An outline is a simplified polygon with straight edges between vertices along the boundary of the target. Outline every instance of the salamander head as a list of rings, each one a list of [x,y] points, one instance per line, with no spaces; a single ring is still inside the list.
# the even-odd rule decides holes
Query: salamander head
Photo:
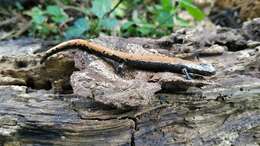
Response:
[[[208,75],[213,75],[217,72],[216,71],[215,67],[211,64],[200,63],[199,65],[201,66],[203,71]]]
[[[216,73],[216,69],[214,68],[212,64],[200,63],[198,64],[188,64],[186,65],[188,68],[187,67],[188,71],[189,72],[197,74],[204,75],[208,76],[213,75]]]

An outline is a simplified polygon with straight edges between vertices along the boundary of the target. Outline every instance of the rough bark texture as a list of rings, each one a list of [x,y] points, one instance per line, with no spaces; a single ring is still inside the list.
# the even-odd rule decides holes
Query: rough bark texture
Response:
[[[28,50],[24,55],[21,51],[14,54],[1,54],[5,61],[0,61],[1,70],[0,83],[0,136],[1,145],[23,145],[28,144],[51,145],[174,145],[213,145],[260,145],[260,73],[260,67],[259,42],[248,40],[245,34],[252,30],[242,31],[212,27],[208,29],[200,26],[194,29],[186,29],[180,30],[170,36],[158,40],[141,38],[132,38],[126,39],[115,37],[102,36],[94,41],[110,47],[133,53],[159,53],[191,59],[198,54],[203,57],[199,61],[213,63],[217,70],[217,75],[209,77],[194,76],[194,80],[186,80],[184,76],[180,74],[164,72],[157,73],[127,68],[120,72],[116,72],[117,63],[110,60],[105,60],[80,51],[74,51],[75,61],[75,68],[72,59],[72,51],[53,56],[43,65],[38,64],[39,59],[38,54],[33,54]],[[21,68],[14,65],[21,56],[30,56],[30,60]],[[0,51],[9,44],[9,48],[26,46],[15,42],[1,42],[7,45],[0,45]],[[69,79],[74,93],[66,94],[61,94],[61,91],[68,92],[62,83],[68,83]],[[59,94],[54,94],[53,90],[43,90],[48,78],[49,88],[54,87]],[[29,78],[34,78],[34,86],[30,86]],[[22,69],[24,76],[19,75]],[[36,50],[41,47],[31,47]],[[32,45],[28,42],[27,48]]]

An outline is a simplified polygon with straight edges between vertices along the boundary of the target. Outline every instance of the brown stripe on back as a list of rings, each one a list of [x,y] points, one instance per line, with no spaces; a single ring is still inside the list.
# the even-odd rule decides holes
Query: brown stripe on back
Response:
[[[44,56],[45,56],[45,58],[49,57],[49,56],[54,54],[53,52],[57,53],[66,49],[63,48],[70,48],[71,46],[71,50],[74,47],[80,47],[87,51],[95,52],[110,58],[113,59],[115,59],[115,57],[120,58],[121,58],[121,60],[129,61],[133,61],[152,62],[156,62],[172,64],[198,64],[198,63],[190,61],[172,57],[170,57],[162,55],[151,55],[149,54],[145,55],[133,54],[119,51],[111,49],[87,40],[78,39],[74,39],[74,40],[67,41],[60,44],[48,50]]]

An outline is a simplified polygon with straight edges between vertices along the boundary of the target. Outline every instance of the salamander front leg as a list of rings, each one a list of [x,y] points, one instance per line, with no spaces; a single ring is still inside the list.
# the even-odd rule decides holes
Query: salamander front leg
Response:
[[[185,76],[187,80],[192,80],[192,78],[185,67],[184,69],[183,67],[182,72]]]
[[[115,69],[116,73],[120,75],[121,76],[125,75],[124,74],[124,70],[125,72],[126,67],[125,63],[120,63],[116,65]]]

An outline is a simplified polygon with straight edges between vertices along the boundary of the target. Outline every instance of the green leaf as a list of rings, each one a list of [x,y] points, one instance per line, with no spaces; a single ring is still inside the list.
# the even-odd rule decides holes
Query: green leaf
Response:
[[[112,1],[110,0],[93,0],[92,3],[92,5],[91,12],[99,18],[101,18],[111,9],[112,5]]]
[[[50,5],[52,6],[48,6],[46,12],[47,14],[51,15],[51,19],[55,22],[58,23],[62,23],[68,19],[68,17],[66,13],[65,13],[63,9],[55,5]]]
[[[143,24],[142,27],[139,27],[138,30],[142,35],[147,35],[154,31],[154,25],[150,24],[146,23],[148,24]]]
[[[176,15],[175,20],[176,25],[178,25],[182,27],[189,27],[189,22],[185,20],[178,16],[177,17]]]
[[[50,5],[49,7],[48,5],[46,12],[51,15],[56,16],[63,15],[62,9],[55,5]]]
[[[111,30],[116,26],[118,22],[117,19],[113,18],[103,18],[105,19],[101,19],[100,22],[102,28],[106,29]]]
[[[192,0],[184,0],[185,1],[191,4],[192,4]],[[181,1],[182,1],[182,0],[181,0]]]
[[[86,18],[80,18],[76,20],[74,24],[74,26],[82,30],[89,30],[90,26],[89,28],[89,24]]]
[[[61,15],[62,16],[57,16],[51,17],[54,22],[59,23],[63,23],[69,18],[67,16]]]
[[[128,21],[122,25],[121,28],[121,29],[126,30],[128,29],[135,24],[135,23],[131,21]]]
[[[44,21],[48,20],[47,19],[44,15],[43,11],[39,8],[38,7],[34,7],[31,12],[30,14],[32,18],[33,23],[37,24],[41,24],[45,22]]]
[[[117,17],[123,18],[123,16],[124,18],[126,14],[126,10],[129,8],[125,5],[123,4],[120,4],[114,11],[112,14]]]
[[[84,33],[88,30],[89,30],[90,27],[88,21],[84,18],[80,18],[78,19],[74,22],[73,26],[69,27],[67,31],[66,31],[64,35],[65,37],[65,38],[69,39],[79,37],[83,35],[83,33]]]
[[[163,10],[170,12],[172,8],[173,7],[172,2],[171,0],[161,0],[161,2]]]
[[[157,15],[156,19],[159,23],[161,25],[165,25],[170,27],[173,26],[173,16],[171,15],[172,14],[164,11],[160,11],[162,12],[159,12],[158,17]]]
[[[190,15],[191,15],[197,20],[203,20],[205,16],[205,15],[200,9],[191,3],[191,0],[180,0],[180,4],[182,8],[186,9]]]
[[[82,8],[82,12],[86,15],[90,15],[91,13],[90,9],[86,7],[87,8]]]

